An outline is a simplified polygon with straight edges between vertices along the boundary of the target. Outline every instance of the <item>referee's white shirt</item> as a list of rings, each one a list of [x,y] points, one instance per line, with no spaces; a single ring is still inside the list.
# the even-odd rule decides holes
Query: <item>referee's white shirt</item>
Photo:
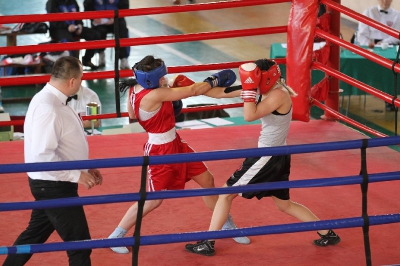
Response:
[[[33,98],[29,105],[24,124],[24,151],[25,163],[48,162],[68,161],[79,160],[88,160],[88,144],[84,132],[81,120],[73,109],[66,104],[67,96],[51,85],[47,84],[39,93],[37,93]],[[28,172],[29,178],[44,180],[77,182],[80,176],[80,170],[65,170],[61,171],[37,172]]]
[[[383,24],[399,31],[400,29],[400,14],[396,9],[390,8],[386,11],[389,13],[380,12],[381,8],[378,4],[378,6],[373,6],[365,10],[362,14],[368,17]],[[391,36],[378,30],[363,23],[359,23],[358,29],[358,33],[357,37],[360,45],[368,45],[370,39],[377,39],[382,40],[382,42],[391,44],[395,44],[400,43],[398,39]]]

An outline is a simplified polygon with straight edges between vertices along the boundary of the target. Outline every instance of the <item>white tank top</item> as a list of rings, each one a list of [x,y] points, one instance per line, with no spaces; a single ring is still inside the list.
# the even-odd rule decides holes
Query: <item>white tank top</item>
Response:
[[[286,114],[281,115],[272,113],[268,115],[261,118],[260,119],[262,127],[258,142],[258,147],[266,147],[281,146],[286,145],[286,140],[290,126],[290,123],[292,119],[292,108],[290,108],[290,111]]]

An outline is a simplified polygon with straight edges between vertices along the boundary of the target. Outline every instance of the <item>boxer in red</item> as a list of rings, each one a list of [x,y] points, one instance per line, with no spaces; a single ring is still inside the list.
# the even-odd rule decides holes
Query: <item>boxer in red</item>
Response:
[[[144,154],[148,156],[184,153],[191,153],[195,151],[180,137],[175,128],[175,117],[182,107],[180,100],[191,96],[202,95],[218,98],[240,97],[240,90],[229,88],[236,80],[236,74],[231,70],[223,70],[212,75],[202,82],[196,83],[181,74],[170,81],[170,87],[166,79],[167,69],[162,59],[147,56],[133,66],[135,78],[123,81],[120,85],[120,91],[130,90],[127,107],[130,117],[136,119],[148,134],[148,140],[144,147]],[[214,188],[214,178],[203,162],[190,162],[177,164],[153,165],[148,166],[148,192],[155,191],[184,189],[186,182],[193,180],[203,188]],[[124,237],[128,230],[135,226],[137,214],[138,204],[134,203],[128,210],[114,231],[108,238]],[[145,201],[143,213],[143,217],[161,205],[162,200]],[[218,196],[204,196],[204,202],[210,210],[214,209]],[[114,252],[122,254],[130,253],[126,247],[111,247]],[[226,229],[236,228],[229,214],[224,225]],[[245,245],[250,243],[248,237],[239,237],[234,240]]]

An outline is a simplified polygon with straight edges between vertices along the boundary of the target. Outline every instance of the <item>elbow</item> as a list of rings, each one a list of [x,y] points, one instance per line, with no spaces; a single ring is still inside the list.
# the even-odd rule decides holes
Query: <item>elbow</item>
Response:
[[[251,117],[251,116],[244,114],[244,120],[247,122],[251,122],[255,120]]]
[[[245,110],[244,115],[244,120],[247,122],[252,122],[260,118],[258,116],[256,113],[250,112],[246,112]]]

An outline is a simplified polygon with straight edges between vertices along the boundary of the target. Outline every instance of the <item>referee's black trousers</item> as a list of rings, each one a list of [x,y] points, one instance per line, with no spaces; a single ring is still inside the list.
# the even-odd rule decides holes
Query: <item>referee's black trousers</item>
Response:
[[[73,206],[71,207],[45,209],[36,209],[32,210],[31,217],[27,229],[21,233],[13,245],[24,245],[44,243],[49,238],[55,229],[63,241],[87,240],[91,238],[85,214],[82,206]],[[78,197],[78,184],[69,182],[56,181],[34,180],[29,178],[29,183],[32,194],[36,201],[60,198],[73,197]],[[73,250],[67,251],[70,266],[90,266],[91,262],[90,257],[91,249],[86,250]],[[8,255],[2,266],[16,266],[23,265],[31,258],[32,254],[15,254]],[[54,262],[55,266],[59,262]]]

